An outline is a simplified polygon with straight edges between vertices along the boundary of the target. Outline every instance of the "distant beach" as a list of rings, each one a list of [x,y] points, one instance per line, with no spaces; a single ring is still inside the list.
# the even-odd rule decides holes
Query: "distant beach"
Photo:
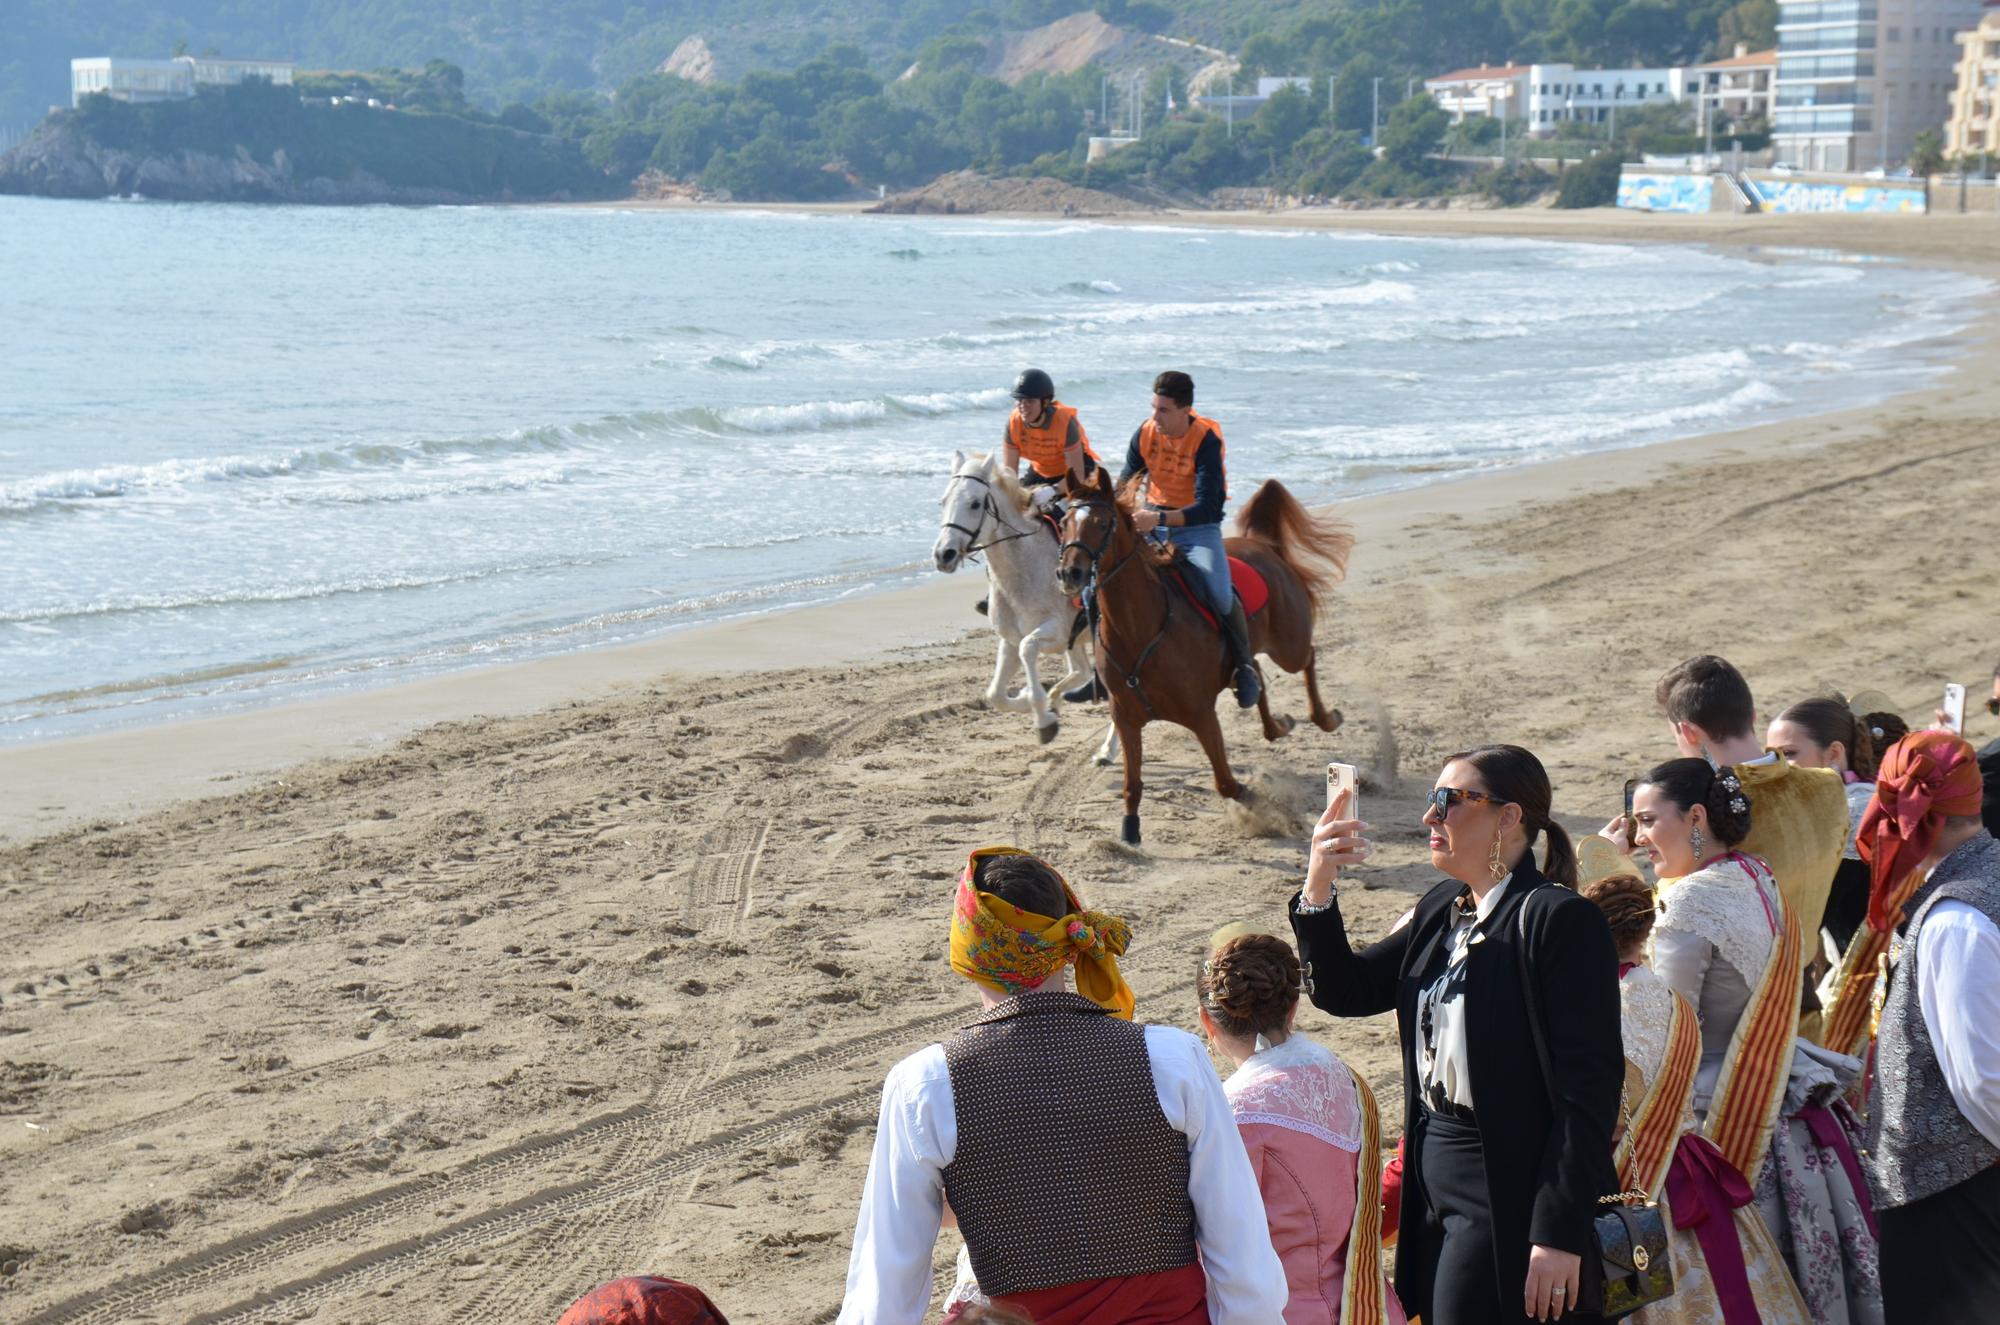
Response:
[[[320,1319],[551,1319],[589,1282],[645,1269],[700,1282],[734,1319],[820,1325],[836,1308],[884,1070],[957,1023],[973,1004],[941,958],[950,883],[970,846],[1008,841],[1049,854],[1096,904],[1130,917],[1140,1016],[1191,1026],[1190,974],[1202,940],[1232,919],[1280,927],[1328,758],[1359,763],[1382,852],[1343,894],[1354,925],[1383,931],[1431,879],[1418,815],[1439,758],[1480,739],[1517,740],[1542,755],[1571,829],[1591,832],[1614,812],[1622,779],[1668,751],[1651,684],[1670,661],[1711,648],[1740,664],[1766,710],[1826,688],[1882,690],[1913,719],[1926,716],[1943,681],[1984,676],[1996,652],[1990,548],[2000,541],[2000,225],[1992,218],[1661,218],[1614,213],[1376,213],[1171,218],[1176,225],[1311,227],[1591,241],[1606,282],[1656,240],[1771,263],[1767,276],[1851,267],[1968,292],[1949,361],[1912,364],[1906,388],[1862,405],[1662,442],[1484,470],[1337,501],[1360,535],[1352,576],[1319,624],[1322,682],[1348,725],[1267,745],[1233,708],[1223,726],[1254,807],[1217,801],[1195,741],[1176,729],[1149,730],[1146,849],[1117,846],[1117,774],[1090,763],[1104,711],[1068,709],[1057,741],[1038,746],[1023,716],[979,707],[992,645],[970,609],[979,581],[931,574],[909,589],[291,705],[0,749],[0,1221],[7,1318]],[[1394,1025],[1302,1014],[1299,1024],[1397,1098]],[[479,334],[443,324],[437,337],[476,355]],[[1276,708],[1302,710],[1296,682],[1277,680]]]

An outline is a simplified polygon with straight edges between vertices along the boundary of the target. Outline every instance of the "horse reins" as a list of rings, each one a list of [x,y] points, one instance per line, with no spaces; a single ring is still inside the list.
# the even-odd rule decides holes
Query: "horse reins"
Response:
[[[1006,536],[993,538],[983,543],[978,542],[979,530],[985,523],[975,528],[968,528],[954,521],[943,521],[942,527],[964,534],[969,543],[961,555],[969,560],[975,554],[997,545],[1031,536],[1040,531],[1034,527],[1024,530],[1016,529],[1000,516],[998,500],[990,505],[996,523],[1009,531]],[[991,492],[994,485],[979,474],[954,474],[947,486],[947,498],[956,483],[963,481],[976,482]]]
[[[1101,559],[1116,532],[1116,514],[1098,547],[1093,548],[1078,538],[1064,542],[1059,550],[1059,557],[1074,546],[1089,559],[1091,568],[1088,599],[1092,636],[1101,658],[1119,671],[1127,688],[1138,698],[1149,720],[1158,720],[1158,716],[1145,693],[1140,679],[1143,668],[1166,636],[1172,621],[1172,597],[1162,582],[1163,614],[1159,630],[1142,651],[1133,668],[1128,670],[1118,663],[1102,633],[1098,601],[1104,586],[1142,550],[1135,546],[1108,571],[1099,574]],[[1073,509],[1094,506],[1112,507],[1111,501],[1099,498],[1075,501]],[[1134,535],[1143,541],[1144,535]]]

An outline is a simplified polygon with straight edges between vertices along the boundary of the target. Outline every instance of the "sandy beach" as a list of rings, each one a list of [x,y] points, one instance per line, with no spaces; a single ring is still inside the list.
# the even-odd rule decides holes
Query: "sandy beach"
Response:
[[[1322,685],[1348,724],[1270,744],[1232,707],[1223,724],[1253,805],[1217,800],[1195,741],[1177,727],[1149,729],[1144,851],[1116,844],[1118,773],[1092,765],[1103,710],[1068,711],[1056,742],[1036,745],[1026,716],[980,707],[992,646],[971,609],[980,581],[939,575],[910,591],[693,630],[634,645],[257,713],[0,750],[0,1317],[22,1321],[550,1321],[589,1284],[626,1272],[662,1272],[703,1285],[733,1320],[804,1325],[834,1316],[883,1072],[969,1015],[974,999],[942,961],[950,885],[969,847],[1009,841],[1052,857],[1097,905],[1129,916],[1141,1017],[1190,1027],[1192,972],[1206,935],[1232,919],[1281,927],[1328,758],[1357,761],[1384,851],[1349,892],[1355,927],[1383,929],[1432,881],[1417,816],[1441,757],[1479,740],[1514,740],[1541,754],[1573,831],[1602,824],[1625,777],[1670,754],[1651,685],[1669,662],[1712,649],[1742,667],[1766,711],[1824,689],[1885,691],[1911,718],[1926,718],[1944,681],[1984,678],[2000,646],[1990,604],[2000,514],[2000,297],[1988,294],[1959,369],[1922,390],[1871,408],[1503,472],[1344,505],[1359,537],[1353,573],[1319,626]],[[1147,217],[1145,221],[1687,244],[1879,254],[2000,280],[2000,218],[1684,218],[1611,212],[1309,212]],[[1300,1025],[1364,1070],[1393,1113],[1400,1099],[1393,1024],[1305,1012]],[[1303,712],[1299,682],[1275,678],[1274,706]]]

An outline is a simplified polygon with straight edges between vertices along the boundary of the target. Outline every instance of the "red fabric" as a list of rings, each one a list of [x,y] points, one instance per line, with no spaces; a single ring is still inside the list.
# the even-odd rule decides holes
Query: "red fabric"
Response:
[[[1680,1137],[1665,1184],[1674,1227],[1695,1233],[1721,1306],[1725,1325],[1753,1325],[1761,1319],[1748,1280],[1741,1242],[1734,1223],[1733,1210],[1748,1204],[1754,1197],[1750,1186],[1714,1144],[1694,1133],[1685,1133]]]
[[[1205,1276],[1199,1263],[1160,1273],[1083,1281],[1048,1289],[996,1298],[997,1302],[1027,1314],[1038,1325],[1208,1325]]]
[[[727,1325],[727,1320],[698,1288],[673,1280],[654,1276],[631,1276],[610,1281],[586,1293],[565,1312],[557,1325]]]
[[[1857,830],[1855,846],[1862,860],[1871,866],[1871,885],[1867,919],[1870,927],[1886,934],[1902,921],[1898,912],[1907,896],[1902,886],[1934,846],[1945,816],[1969,816],[1981,813],[1982,781],[1975,752],[1968,742],[1949,732],[1929,730],[1910,734],[1889,748],[1878,769],[1875,792]]]
[[[1383,1213],[1381,1235],[1385,1246],[1395,1239],[1399,1232],[1404,1176],[1404,1141],[1399,1139],[1395,1156],[1384,1165],[1382,1176],[1382,1191]]]
[[[1262,575],[1246,562],[1231,555],[1228,559],[1234,590],[1243,603],[1246,616],[1253,616],[1267,606],[1269,594],[1268,586]],[[1214,614],[1194,591],[1181,568],[1177,566],[1173,570],[1173,578],[1183,594],[1211,628],[1220,631],[1221,627]]]

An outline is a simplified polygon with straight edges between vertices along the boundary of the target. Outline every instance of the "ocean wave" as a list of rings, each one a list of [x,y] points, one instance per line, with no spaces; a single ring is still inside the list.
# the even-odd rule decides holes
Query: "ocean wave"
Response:
[[[670,417],[678,424],[714,434],[778,434],[858,427],[898,417],[926,418],[997,407],[1010,398],[1007,389],[995,388],[984,390],[901,395],[889,394],[859,399],[814,401],[787,405],[703,407],[679,411]]]
[[[1123,293],[1122,288],[1110,280],[1080,280],[1065,283],[1058,288],[1061,292],[1077,294],[1103,294],[1114,295]]]
[[[556,562],[517,564],[440,574],[364,576],[346,580],[229,589],[206,593],[114,595],[87,602],[0,611],[0,625],[50,624],[74,619],[245,605],[278,604],[369,594],[428,589],[483,580],[502,575],[538,571],[572,563]]]
[[[888,251],[887,256],[893,259],[905,261],[914,261],[922,259],[925,255],[919,248],[900,248]]]

